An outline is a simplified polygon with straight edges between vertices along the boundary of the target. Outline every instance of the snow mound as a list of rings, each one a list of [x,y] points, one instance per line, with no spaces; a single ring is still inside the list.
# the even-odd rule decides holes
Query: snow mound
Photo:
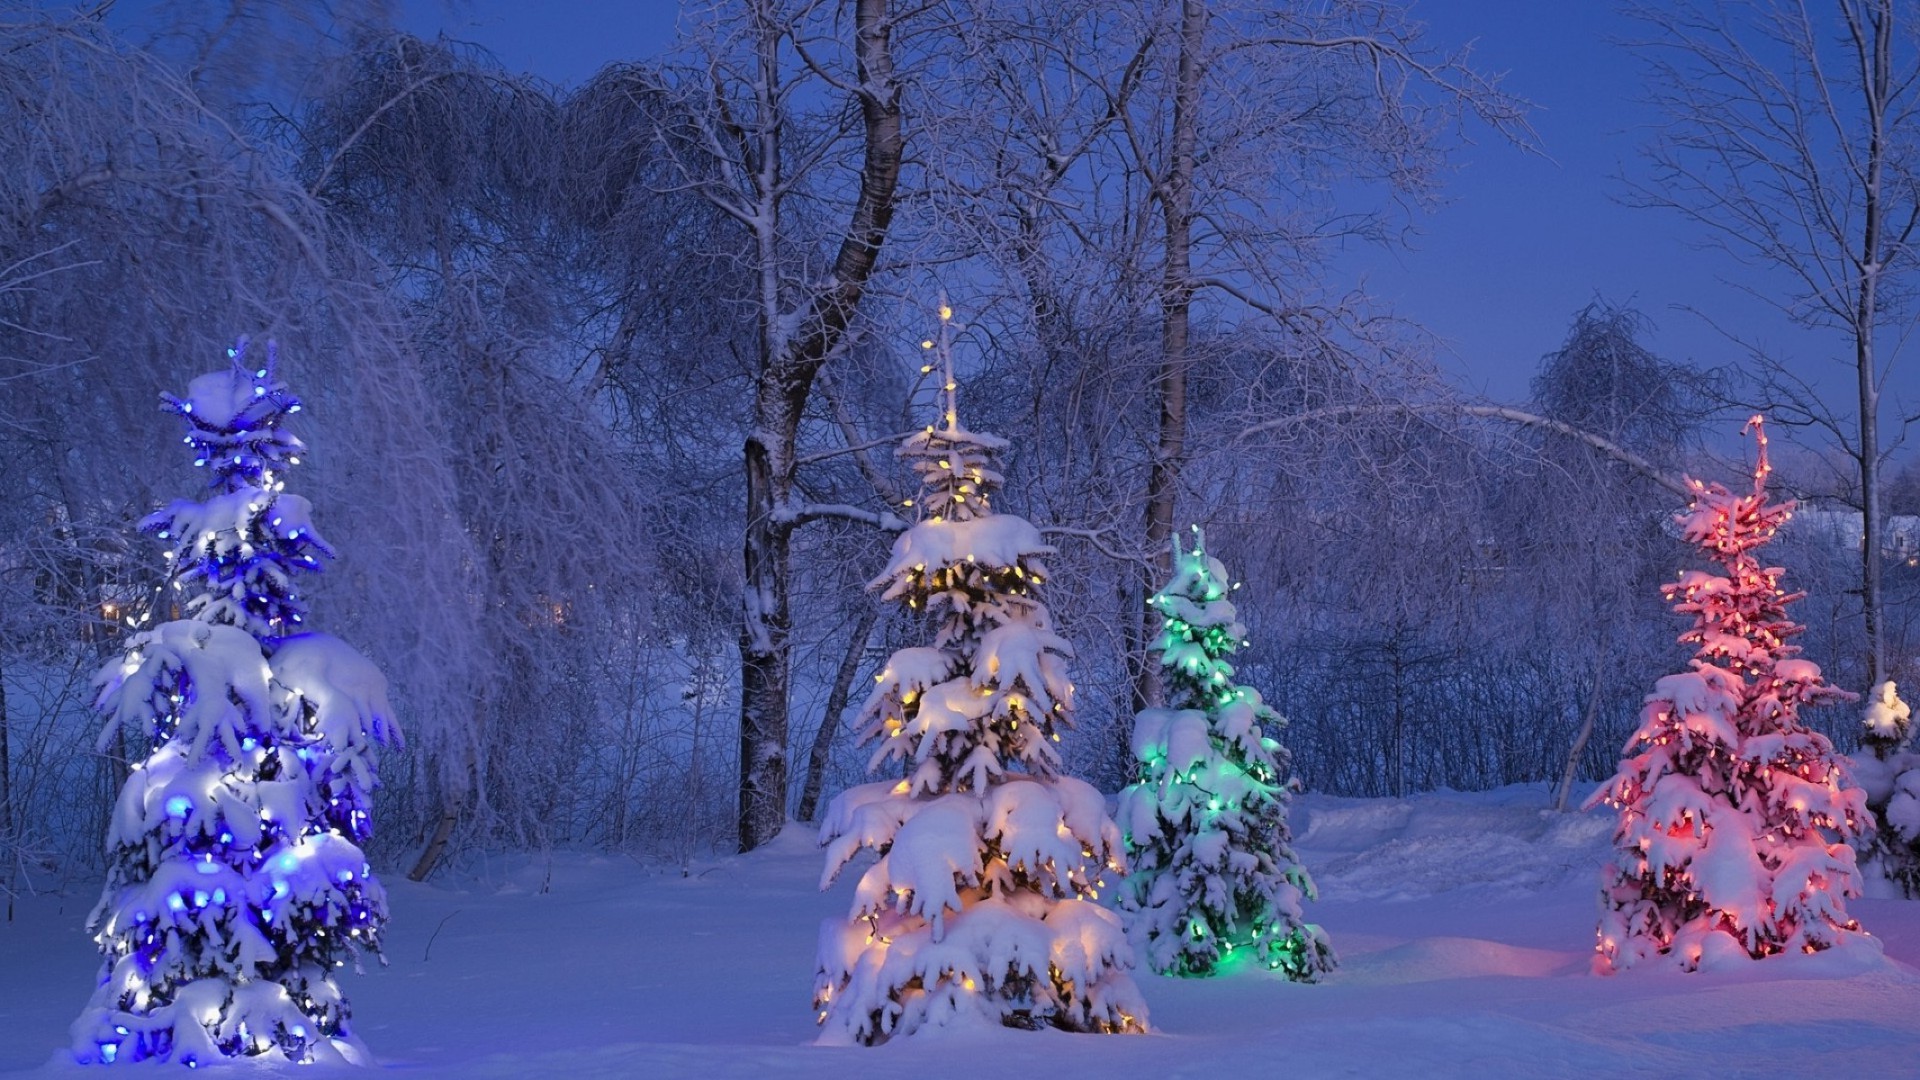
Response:
[[[1477,977],[1505,977],[1530,978],[1585,973],[1588,963],[1585,951],[1559,951],[1516,946],[1488,940],[1463,937],[1429,937],[1353,957],[1343,965],[1340,980],[1353,984],[1402,984]]]
[[[1399,800],[1306,796],[1299,803],[1305,823],[1298,842],[1325,900],[1410,900],[1467,888],[1483,888],[1510,895],[1534,892],[1563,883],[1571,877],[1590,878],[1610,852],[1611,815],[1595,812],[1556,812],[1550,808],[1550,796],[1543,785],[1521,785],[1483,793],[1434,792]]]

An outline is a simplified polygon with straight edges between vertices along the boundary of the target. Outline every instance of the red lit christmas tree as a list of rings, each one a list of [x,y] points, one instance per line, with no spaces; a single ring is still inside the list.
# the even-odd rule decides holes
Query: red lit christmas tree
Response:
[[[1802,630],[1786,616],[1786,605],[1799,597],[1781,587],[1782,569],[1762,566],[1755,554],[1789,518],[1794,504],[1768,502],[1766,438],[1758,415],[1749,424],[1760,447],[1752,491],[1742,495],[1694,480],[1692,505],[1676,518],[1686,538],[1719,565],[1720,572],[1689,570],[1662,590],[1677,612],[1694,616],[1694,625],[1678,639],[1697,648],[1689,671],[1658,680],[1616,774],[1593,798],[1619,810],[1614,861],[1604,869],[1595,971],[1608,974],[1659,957],[1690,971],[1723,957],[1762,957],[1790,951],[1815,952],[1866,936],[1845,909],[1845,899],[1860,894],[1854,853],[1847,843],[1867,828],[1864,798],[1827,738],[1801,724],[1800,707],[1847,699],[1788,641]]]

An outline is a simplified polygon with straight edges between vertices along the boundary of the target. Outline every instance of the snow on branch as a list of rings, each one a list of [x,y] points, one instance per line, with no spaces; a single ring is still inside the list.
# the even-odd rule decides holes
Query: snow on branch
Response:
[[[1648,479],[1684,498],[1691,499],[1694,493],[1681,478],[1662,469],[1643,456],[1600,435],[1558,420],[1506,406],[1469,404],[1441,401],[1420,403],[1404,402],[1373,402],[1311,410],[1254,424],[1242,430],[1234,441],[1243,442],[1261,434],[1315,424],[1335,422],[1371,414],[1401,413],[1406,414],[1450,413],[1457,416],[1500,420],[1549,431],[1585,444],[1606,456],[1627,466]]]
[[[1045,526],[1038,530],[1043,537],[1068,536],[1083,540],[1110,559],[1123,564],[1149,565],[1150,561],[1140,554],[1121,551],[1108,545],[1105,538],[1112,529],[1106,528],[1091,529],[1065,526]]]
[[[889,511],[871,511],[845,504],[793,504],[789,503],[775,508],[770,517],[775,523],[796,526],[823,519],[837,519],[865,524],[890,532],[898,533],[906,530],[910,524]]]

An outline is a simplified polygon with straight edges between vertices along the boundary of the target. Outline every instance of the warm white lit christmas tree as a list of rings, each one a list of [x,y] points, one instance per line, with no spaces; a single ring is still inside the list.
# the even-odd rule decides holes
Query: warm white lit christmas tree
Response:
[[[1195,527],[1192,551],[1174,544],[1174,578],[1149,601],[1164,621],[1158,643],[1170,707],[1144,710],[1135,719],[1131,743],[1141,779],[1121,793],[1118,818],[1125,831],[1130,874],[1121,894],[1134,938],[1150,967],[1164,975],[1209,976],[1238,953],[1296,980],[1311,981],[1334,966],[1334,954],[1322,928],[1305,921],[1301,903],[1316,896],[1311,879],[1291,848],[1288,809],[1293,789],[1288,751],[1270,736],[1286,723],[1253,688],[1235,684],[1229,657],[1245,643],[1224,565],[1206,553],[1203,534]]]
[[[1657,957],[1686,971],[1724,959],[1824,950],[1863,936],[1844,901],[1860,894],[1855,856],[1848,844],[1867,827],[1863,792],[1851,785],[1844,758],[1798,718],[1800,707],[1845,699],[1789,641],[1802,629],[1788,618],[1781,569],[1763,566],[1755,554],[1791,516],[1792,504],[1769,503],[1765,488],[1770,465],[1760,416],[1749,423],[1759,445],[1751,493],[1740,495],[1692,480],[1693,504],[1677,518],[1685,538],[1719,566],[1719,572],[1690,570],[1662,589],[1677,611],[1695,618],[1680,640],[1697,648],[1689,671],[1658,679],[1617,773],[1593,797],[1619,810],[1614,861],[1604,869],[1595,971],[1609,974]]]
[[[879,856],[860,878],[850,917],[822,925],[815,998],[825,1042],[875,1043],[928,1028],[978,1024],[1093,1032],[1144,1032],[1147,1012],[1129,973],[1133,958],[1119,919],[1095,901],[1107,875],[1120,871],[1120,837],[1096,788],[1061,773],[1056,744],[1069,719],[1073,690],[1064,665],[1071,653],[1038,595],[1050,549],[1028,520],[992,511],[991,498],[1002,480],[991,460],[1007,443],[959,426],[948,365],[944,423],[911,436],[897,452],[921,476],[920,521],[901,535],[875,587],[934,620],[934,643],[893,653],[860,716],[863,740],[878,741],[871,767],[900,766],[905,778],[855,786],[832,801],[820,834],[828,853],[823,889],[864,849]],[[941,305],[943,357],[950,311]]]
[[[100,986],[73,1028],[74,1053],[81,1062],[165,1061],[192,1066],[266,1054],[300,1063],[365,1061],[333,970],[378,949],[387,903],[360,847],[369,835],[375,747],[398,740],[383,679],[371,662],[330,635],[298,632],[307,612],[294,582],[332,552],[314,531],[306,500],[284,492],[286,471],[298,463],[302,445],[278,425],[301,406],[273,376],[273,362],[252,366],[243,340],[228,369],[194,379],[186,396],[166,400],[190,425],[185,441],[212,475],[207,499],[177,502],[147,521],[145,528],[173,546],[171,584],[188,616],[132,635],[122,656],[101,673],[102,749],[123,726],[144,735],[151,752],[131,766],[108,829],[109,876],[91,923],[105,960]]]
[[[1863,751],[1851,758],[1854,774],[1864,793],[1876,827],[1871,838],[1863,846],[1864,870],[1894,883],[1908,897],[1920,896],[1920,754],[1911,750],[1912,729],[1911,708],[1898,695],[1896,684],[1889,680],[1878,685],[1863,715],[1860,735]]]

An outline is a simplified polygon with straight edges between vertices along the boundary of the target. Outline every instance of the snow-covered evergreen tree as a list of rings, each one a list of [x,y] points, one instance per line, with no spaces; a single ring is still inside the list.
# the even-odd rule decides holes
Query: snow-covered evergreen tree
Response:
[[[1697,648],[1690,670],[1658,679],[1617,773],[1592,798],[1619,810],[1614,860],[1604,869],[1595,971],[1608,974],[1658,956],[1689,971],[1724,957],[1761,957],[1788,951],[1816,952],[1863,936],[1844,900],[1860,894],[1855,854],[1847,844],[1867,827],[1863,792],[1852,786],[1844,758],[1797,717],[1800,707],[1845,699],[1788,641],[1803,629],[1788,618],[1781,568],[1764,566],[1755,554],[1791,516],[1792,504],[1770,504],[1765,488],[1769,467],[1760,416],[1748,425],[1757,434],[1758,458],[1751,494],[1737,495],[1720,486],[1692,481],[1694,501],[1677,519],[1685,539],[1720,567],[1719,572],[1690,570],[1662,589],[1677,611],[1695,618],[1680,640]]]
[[[1920,896],[1920,754],[1909,749],[1912,737],[1911,708],[1899,697],[1895,683],[1889,680],[1878,685],[1863,715],[1861,734],[1862,752],[1850,758],[1855,777],[1862,788],[1876,828],[1863,845],[1864,871],[1895,883],[1907,897]]]
[[[1288,808],[1294,788],[1288,751],[1270,736],[1286,723],[1253,688],[1235,684],[1229,657],[1245,643],[1225,567],[1205,551],[1204,537],[1196,525],[1192,551],[1174,545],[1174,576],[1149,602],[1164,621],[1158,641],[1170,707],[1144,710],[1135,719],[1131,744],[1141,779],[1121,792],[1119,820],[1125,831],[1129,877],[1120,894],[1134,937],[1150,967],[1164,975],[1210,975],[1238,950],[1292,979],[1310,982],[1335,965],[1334,953],[1322,928],[1305,921],[1301,903],[1316,896],[1312,880],[1291,848]]]
[[[960,428],[951,403],[951,376],[946,423],[911,436],[897,452],[922,478],[921,520],[902,534],[874,587],[935,620],[934,643],[893,653],[859,717],[863,740],[879,741],[870,766],[901,765],[905,778],[855,786],[832,801],[820,832],[828,851],[823,888],[864,848],[879,856],[860,878],[850,917],[822,925],[815,996],[824,1041],[872,1044],[929,1027],[977,1024],[1099,1032],[1144,1032],[1147,1010],[1128,972],[1133,958],[1120,920],[1095,901],[1107,875],[1120,871],[1120,836],[1096,788],[1061,773],[1056,744],[1069,719],[1073,689],[1064,668],[1072,648],[1055,631],[1039,593],[1049,549],[1032,523],[991,509],[991,498],[1002,479],[991,462],[1005,440]]]
[[[387,903],[359,845],[370,835],[369,800],[377,745],[398,742],[383,678],[373,664],[336,638],[299,630],[307,613],[295,581],[332,553],[313,528],[306,500],[284,492],[286,474],[303,447],[278,424],[301,407],[265,366],[248,366],[243,340],[228,369],[196,378],[185,396],[165,399],[190,424],[186,441],[211,476],[211,494],[200,502],[180,501],[149,519],[144,528],[173,545],[172,584],[189,616],[132,635],[123,656],[101,673],[102,749],[123,725],[145,735],[151,751],[132,766],[108,828],[108,882],[90,923],[105,958],[101,984],[73,1029],[75,1055],[83,1062],[169,1061],[193,1066],[228,1058],[276,1054],[294,1062],[365,1060],[332,971],[379,947]]]

